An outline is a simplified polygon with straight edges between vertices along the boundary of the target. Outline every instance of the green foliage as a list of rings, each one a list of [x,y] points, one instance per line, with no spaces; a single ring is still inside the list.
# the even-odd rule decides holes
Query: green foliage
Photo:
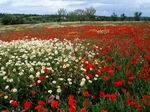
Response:
[[[113,14],[111,16],[111,20],[113,21],[117,21],[118,19],[117,13],[116,15],[114,11]]]
[[[135,12],[134,15],[134,20],[136,21],[140,21],[140,20],[142,13],[143,12]]]
[[[127,17],[124,13],[119,16],[114,12],[111,16],[101,16],[95,15],[96,11],[97,10],[92,7],[88,7],[90,8],[82,9],[77,9],[73,11],[69,12],[66,11],[66,9],[59,9],[56,14],[50,15],[46,15],[28,14],[4,14],[0,13],[0,22],[5,25],[12,24],[33,24],[38,23],[55,22],[73,21],[121,21],[138,21],[142,20],[143,21],[149,21],[150,19],[150,17],[141,17],[142,13],[143,12],[135,12],[133,17]]]
[[[61,16],[65,16],[67,13],[68,12],[64,9],[58,9],[57,14]]]
[[[77,21],[94,21],[95,19],[95,17],[96,9],[95,9],[92,7],[88,8],[84,9],[86,10],[81,9],[77,9],[73,11],[68,13],[67,18],[68,16],[68,20]]]
[[[95,17],[96,9],[95,9],[92,7],[88,8],[86,8],[84,12],[86,17],[87,17],[87,20],[93,20]]]
[[[84,10],[80,9],[77,9],[72,12],[69,12],[67,16],[68,16],[68,20],[75,21],[84,21],[86,18],[84,14]]]
[[[5,15],[3,16],[1,22],[2,20],[2,24],[6,25],[15,24],[23,24],[24,22],[23,18],[19,17],[20,16],[10,15]]]
[[[121,13],[120,19],[121,21],[125,21],[127,17],[126,16],[124,13],[122,15]]]
[[[66,19],[67,11],[64,9],[58,9],[57,14],[58,16],[56,20],[59,21],[57,22],[64,21]]]

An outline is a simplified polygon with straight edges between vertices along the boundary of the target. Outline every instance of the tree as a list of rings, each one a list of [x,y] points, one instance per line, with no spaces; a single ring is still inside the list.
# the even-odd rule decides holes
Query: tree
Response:
[[[69,20],[74,21],[84,21],[85,19],[84,10],[81,9],[77,9],[71,12],[69,12],[67,16]]]
[[[84,10],[80,9],[76,9],[75,11],[74,9],[74,13],[76,17],[76,18],[78,21],[82,21],[85,20]]]
[[[66,9],[58,9],[57,13],[58,17],[58,21],[60,21],[65,20],[67,13]]]
[[[111,16],[111,20],[113,21],[117,21],[118,19],[117,13],[116,15],[114,11],[113,14]]]
[[[75,12],[73,10],[71,13],[70,11],[67,15],[69,21],[76,21],[77,20],[77,16]]]
[[[74,9],[74,13],[77,15],[83,15],[84,14],[84,10],[80,9],[76,9],[75,11]]]
[[[85,17],[86,15],[87,20],[94,20],[95,18],[96,9],[92,7],[88,7],[90,8],[86,8],[84,12]]]
[[[120,17],[121,21],[125,21],[127,17],[126,16],[124,13],[120,15]]]
[[[136,21],[140,21],[140,18],[142,14],[142,12],[138,12],[138,11],[134,13],[134,20]]]
[[[57,14],[61,16],[63,16],[67,15],[67,13],[66,9],[58,9]]]

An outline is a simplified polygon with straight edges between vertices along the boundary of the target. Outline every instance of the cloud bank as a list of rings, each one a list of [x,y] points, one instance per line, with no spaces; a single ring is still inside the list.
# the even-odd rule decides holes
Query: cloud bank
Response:
[[[114,12],[119,15],[123,13],[124,13],[129,16],[131,16],[133,15],[135,11],[139,11],[143,12],[143,16],[150,16],[150,0],[111,0],[0,0],[0,12],[3,13],[17,13],[36,14],[52,14],[56,13],[58,9],[63,8],[67,9],[67,11],[72,11],[76,9],[83,9],[89,7],[93,7],[97,10],[96,14],[99,15],[103,15],[108,16],[112,14]]]

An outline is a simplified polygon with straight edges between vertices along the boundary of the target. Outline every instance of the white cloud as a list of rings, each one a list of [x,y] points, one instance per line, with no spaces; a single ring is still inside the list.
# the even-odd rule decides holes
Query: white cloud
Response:
[[[61,8],[70,9],[74,8],[75,9],[83,6],[81,5],[87,2],[85,1],[77,1],[71,0],[73,1],[69,0],[11,0],[11,4],[8,5],[11,7],[16,9],[23,10],[23,12],[25,8],[27,12],[32,9],[33,11],[36,10],[37,10],[37,12],[40,10],[44,11],[42,10],[45,9],[45,12],[49,13],[53,13],[57,11],[57,10]],[[21,8],[23,9],[18,9]],[[44,9],[41,9],[42,8]],[[49,10],[46,10],[47,9]]]
[[[128,15],[134,15],[132,14],[136,11],[142,11],[144,15],[146,15],[150,14],[150,0],[111,0],[0,0],[0,12],[19,13],[31,13],[46,14],[55,13],[58,9],[63,8],[68,9],[66,10],[71,11],[75,9],[83,9],[91,6],[97,9],[97,14],[102,15],[109,15],[115,12],[118,14],[125,13]]]
[[[12,6],[18,7],[22,7],[26,6],[31,7],[38,7],[51,6],[55,6],[56,9],[57,7],[58,6],[65,7],[71,5],[72,4],[76,5],[80,5],[86,1],[77,1],[63,0],[13,0],[14,2],[13,1]]]
[[[8,1],[9,0],[1,0],[0,3],[0,5]]]

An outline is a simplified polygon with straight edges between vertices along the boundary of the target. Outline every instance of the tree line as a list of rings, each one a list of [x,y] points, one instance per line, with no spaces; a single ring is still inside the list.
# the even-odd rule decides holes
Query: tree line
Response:
[[[129,17],[124,13],[120,15],[117,15],[114,11],[113,14],[110,16],[97,16],[96,13],[96,9],[92,8],[94,7],[88,7],[90,8],[82,9],[77,9],[73,11],[69,12],[68,13],[66,9],[59,9],[56,14],[50,15],[46,15],[28,14],[6,14],[0,13],[0,22],[5,25],[12,24],[33,24],[37,23],[54,22],[58,22],[75,21],[149,21],[150,19],[150,17],[142,17],[142,12],[135,12],[133,17]]]

